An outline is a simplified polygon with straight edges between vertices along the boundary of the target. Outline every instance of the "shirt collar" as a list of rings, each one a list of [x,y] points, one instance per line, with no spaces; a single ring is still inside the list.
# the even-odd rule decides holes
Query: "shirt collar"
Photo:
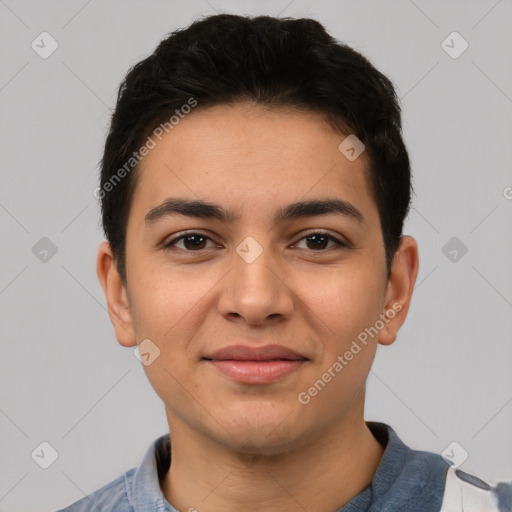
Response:
[[[164,434],[153,442],[147,451],[141,463],[136,470],[131,485],[127,485],[127,492],[129,501],[135,512],[178,512],[175,508],[170,505],[165,498],[160,487],[160,478],[164,477],[170,465],[171,452],[170,447],[170,434]]]
[[[160,480],[164,478],[170,465],[171,455],[170,434],[165,434],[156,439],[149,447],[140,465],[136,468],[131,485],[127,485],[127,492],[129,501],[135,512],[179,512],[170,505],[165,498],[160,487]],[[407,447],[398,437],[395,431],[389,425],[379,422],[368,421],[366,424],[376,439],[385,449],[383,456],[371,483],[359,494],[340,510],[365,510],[361,506],[386,493],[401,470],[407,451]]]

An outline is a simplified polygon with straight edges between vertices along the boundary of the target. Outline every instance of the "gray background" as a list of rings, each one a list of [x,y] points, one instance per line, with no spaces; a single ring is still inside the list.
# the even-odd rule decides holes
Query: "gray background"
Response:
[[[311,16],[324,23],[332,34],[362,52],[395,83],[402,101],[405,138],[413,165],[416,198],[405,230],[419,241],[421,266],[410,315],[394,346],[380,347],[368,384],[366,418],[388,422],[411,447],[442,453],[454,440],[470,454],[461,468],[492,483],[512,480],[512,271],[512,188],[512,127],[512,4],[511,0],[459,1],[219,1],[28,1],[0,0],[1,65],[0,102],[2,124],[0,210],[2,245],[0,273],[1,348],[0,367],[0,511],[52,511],[84,496],[138,464],[150,443],[168,430],[162,403],[154,393],[132,351],[117,345],[95,271],[96,249],[102,238],[97,200],[93,196],[104,139],[119,83],[130,66],[150,53],[167,32],[190,24],[198,16],[218,12],[257,13],[297,17]],[[30,456],[43,440],[51,444],[60,456],[47,470],[41,468]],[[60,46],[49,58],[43,59],[30,46],[43,30],[49,32]],[[440,43],[455,30],[469,43],[469,48],[456,59],[447,54]],[[45,242],[31,250],[45,236],[58,248],[42,262]],[[456,245],[442,248],[455,235]],[[458,52],[461,42],[447,42]],[[454,453],[457,458],[463,453],[457,444]],[[461,243],[469,250],[462,257]]]

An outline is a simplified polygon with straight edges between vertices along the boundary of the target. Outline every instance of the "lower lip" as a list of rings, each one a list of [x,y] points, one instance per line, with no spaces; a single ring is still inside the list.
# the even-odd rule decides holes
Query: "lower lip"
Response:
[[[207,360],[207,362],[213,366],[223,374],[239,382],[250,383],[270,383],[286,376],[298,370],[306,360],[303,359],[299,360],[280,360],[258,361],[222,360]]]

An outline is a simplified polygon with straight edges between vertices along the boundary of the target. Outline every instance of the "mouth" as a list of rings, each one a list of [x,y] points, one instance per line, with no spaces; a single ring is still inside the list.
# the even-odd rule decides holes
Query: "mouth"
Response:
[[[255,348],[247,346],[237,345],[219,350],[203,358],[205,362],[227,377],[240,383],[263,384],[279,380],[299,370],[309,359],[288,348],[278,345],[270,345]]]

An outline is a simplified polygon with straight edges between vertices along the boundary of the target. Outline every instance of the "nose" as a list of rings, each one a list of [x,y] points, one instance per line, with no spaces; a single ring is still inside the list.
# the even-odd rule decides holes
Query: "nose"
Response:
[[[290,317],[295,307],[294,295],[292,289],[293,284],[290,272],[286,268],[285,263],[267,242],[263,243],[261,236],[259,241],[252,237],[247,237],[237,248],[236,254],[233,254],[233,269],[226,277],[218,303],[219,312],[229,320],[242,319],[249,325],[263,325],[268,322],[275,323]]]

